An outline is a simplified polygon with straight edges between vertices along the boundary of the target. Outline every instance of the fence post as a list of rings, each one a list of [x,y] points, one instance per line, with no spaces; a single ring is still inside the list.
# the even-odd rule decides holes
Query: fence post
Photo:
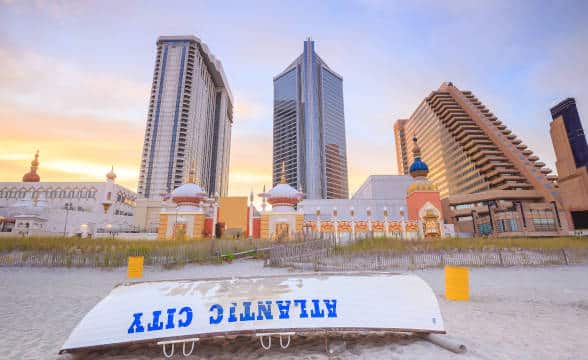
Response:
[[[569,262],[568,257],[566,253],[564,248],[561,249],[561,250],[564,257],[565,263],[567,265],[569,265]]]

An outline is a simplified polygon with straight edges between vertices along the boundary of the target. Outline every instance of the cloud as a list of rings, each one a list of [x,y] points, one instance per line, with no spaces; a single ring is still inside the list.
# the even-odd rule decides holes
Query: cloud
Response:
[[[28,50],[2,47],[0,51],[0,99],[24,107],[42,109],[46,112],[77,116],[82,115],[87,115],[99,118],[117,119],[125,121],[144,121],[149,91],[149,84],[132,81],[119,74],[90,72],[82,66],[60,60]]]
[[[140,125],[114,120],[98,119],[87,116],[70,116],[58,114],[50,114],[11,106],[5,102],[0,101],[0,125],[11,136],[0,138],[0,181],[18,181],[22,176],[28,170],[35,151],[40,149],[40,174],[42,179],[48,181],[78,181],[103,180],[106,173],[113,164],[118,177],[118,182],[132,189],[136,188],[144,128]]]
[[[233,132],[231,147],[231,157],[229,177],[229,191],[230,195],[248,195],[252,189],[256,194],[260,192],[265,184],[267,189],[271,188],[272,179],[271,175],[272,171],[272,140],[271,135],[258,134],[254,135],[250,135],[242,133]]]
[[[87,14],[94,8],[92,2],[84,0],[79,1],[57,0],[33,0],[26,1],[6,0],[2,0],[1,3],[6,6],[10,6],[20,12],[34,12],[46,14],[51,17],[59,19],[75,16],[79,16]]]
[[[269,107],[258,99],[247,95],[246,91],[240,91],[235,94],[234,117],[235,122],[239,125],[241,122],[246,121],[247,123],[259,123],[266,119],[270,119],[272,115],[271,112],[271,106]],[[254,124],[247,124],[250,125]]]

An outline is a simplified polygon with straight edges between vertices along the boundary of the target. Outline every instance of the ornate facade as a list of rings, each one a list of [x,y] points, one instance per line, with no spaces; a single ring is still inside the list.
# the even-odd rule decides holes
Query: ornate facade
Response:
[[[90,236],[99,232],[126,231],[131,229],[136,196],[134,192],[122,186],[115,183],[116,175],[113,168],[107,175],[104,182],[43,182],[38,172],[39,166],[39,153],[37,152],[34,159],[31,163],[31,169],[23,177],[21,182],[0,182],[0,231],[6,232],[10,231],[24,235],[36,234],[59,235],[77,235]]]

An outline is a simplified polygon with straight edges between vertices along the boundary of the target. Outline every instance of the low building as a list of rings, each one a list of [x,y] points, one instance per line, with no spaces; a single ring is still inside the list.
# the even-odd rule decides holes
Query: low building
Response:
[[[332,236],[339,241],[352,241],[356,239],[371,236],[392,237],[402,239],[432,239],[455,235],[452,226],[444,224],[439,191],[427,178],[428,167],[420,158],[420,149],[415,145],[415,160],[410,169],[410,176],[384,175],[370,176],[351,199],[301,199],[303,195],[283,182],[266,193],[260,194],[264,199],[263,210],[261,214],[261,237],[272,239],[291,239],[301,228],[303,235],[319,234]],[[271,210],[265,211],[265,199],[273,206]]]
[[[39,156],[38,151],[32,163],[30,171],[24,175],[22,182],[0,182],[0,216],[3,220],[0,229],[5,232],[9,231],[22,235],[31,235],[36,234],[73,236],[71,235],[91,236],[98,232],[126,231],[132,229],[134,208],[136,196],[134,192],[120,185],[115,183],[116,175],[112,169],[106,176],[105,182],[43,182],[37,172],[39,165]]]

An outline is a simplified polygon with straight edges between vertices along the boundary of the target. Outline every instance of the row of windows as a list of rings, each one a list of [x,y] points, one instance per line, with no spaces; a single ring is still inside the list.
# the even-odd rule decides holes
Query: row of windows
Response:
[[[48,199],[67,198],[92,199],[95,199],[96,197],[97,190],[68,190],[70,191],[62,190],[52,190],[48,191],[45,191],[45,194]],[[12,198],[17,199],[21,199],[25,197],[28,191],[22,190],[10,190],[6,191],[0,190],[0,198],[10,199]],[[33,198],[37,198],[41,192],[35,190],[33,193]]]

